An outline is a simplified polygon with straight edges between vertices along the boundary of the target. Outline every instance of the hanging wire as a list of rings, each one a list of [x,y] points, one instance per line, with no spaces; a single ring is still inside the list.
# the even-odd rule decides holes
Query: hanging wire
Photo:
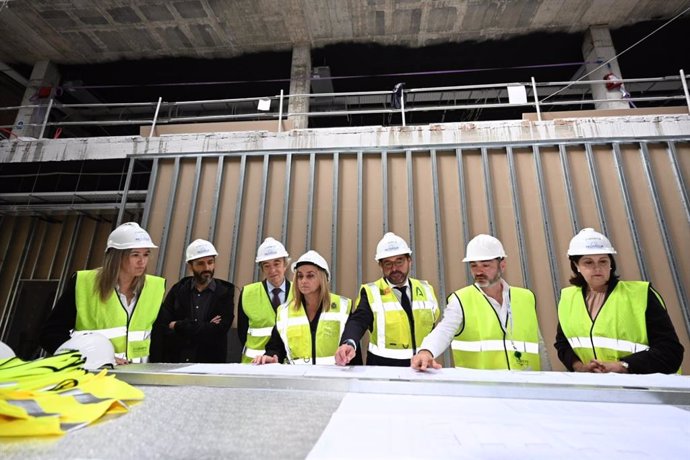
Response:
[[[689,11],[690,11],[690,7],[688,7],[650,33],[627,48],[584,75],[578,79],[540,100],[541,103],[567,89],[577,82],[581,81],[587,77],[618,58],[620,56],[632,49],[680,17]]]

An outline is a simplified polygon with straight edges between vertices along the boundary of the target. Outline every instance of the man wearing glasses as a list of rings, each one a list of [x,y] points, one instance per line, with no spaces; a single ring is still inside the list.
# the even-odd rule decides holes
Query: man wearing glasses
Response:
[[[538,325],[534,293],[527,289],[509,286],[503,278],[506,265],[504,248],[499,240],[492,236],[481,234],[472,239],[467,245],[466,256],[462,261],[468,263],[475,283],[456,291],[449,296],[442,320],[434,331],[425,338],[411,364],[413,368],[421,371],[442,366],[434,360],[451,345],[455,367],[482,369],[527,370],[551,370]]]
[[[371,331],[366,361],[366,365],[395,366],[410,366],[411,359],[417,352],[418,347],[433,328],[440,316],[440,312],[433,288],[428,282],[409,277],[412,260],[410,246],[400,237],[392,233],[386,233],[378,244],[375,259],[381,268],[383,277],[374,282],[362,285],[356,307],[347,322],[341,338],[341,344],[335,354],[336,364],[346,366],[355,356],[360,341],[366,330]]]

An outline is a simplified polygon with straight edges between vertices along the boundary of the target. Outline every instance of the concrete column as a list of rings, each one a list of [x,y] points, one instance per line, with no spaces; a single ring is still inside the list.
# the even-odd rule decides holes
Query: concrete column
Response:
[[[607,26],[599,25],[589,27],[585,35],[583,45],[583,55],[586,62],[586,68],[587,74],[616,55],[616,51],[613,45],[609,29]],[[592,91],[593,99],[604,99],[611,100],[611,102],[599,102],[595,103],[595,109],[629,109],[629,103],[623,100],[623,95],[620,89],[608,90],[604,83],[592,83],[591,87]],[[608,64],[602,67],[587,77],[591,80],[603,80],[606,74],[612,73],[618,77],[623,78],[616,58]]]
[[[310,49],[309,45],[297,45],[293,48],[292,59],[290,90],[290,95],[297,94],[310,94],[310,88],[311,62]],[[291,97],[289,103],[288,111],[303,113],[308,112],[310,106],[308,97]],[[291,116],[287,118],[292,121],[295,129],[304,129],[308,127],[308,116],[300,115],[302,116]]]
[[[22,100],[21,105],[39,105],[41,107],[20,109],[15,120],[13,132],[17,137],[29,137],[38,138],[41,130],[41,124],[43,123],[49,102],[60,80],[60,75],[55,65],[48,61],[39,61],[34,65],[29,83],[26,89]],[[39,91],[41,87],[46,88],[52,88],[46,97],[39,97]],[[35,124],[40,126],[28,126],[31,124]]]

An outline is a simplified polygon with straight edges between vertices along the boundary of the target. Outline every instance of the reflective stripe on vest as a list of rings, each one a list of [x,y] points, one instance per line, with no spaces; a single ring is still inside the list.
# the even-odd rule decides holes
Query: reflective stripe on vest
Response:
[[[276,322],[276,312],[273,308],[270,298],[264,286],[263,282],[257,282],[245,286],[242,291],[242,307],[248,319],[248,326],[247,337],[241,360],[242,363],[250,363],[256,357],[265,354],[265,347],[270,338],[272,330]],[[287,295],[286,302],[292,298],[292,285]]]
[[[320,314],[316,331],[316,356],[313,360],[312,351],[312,336],[309,321],[303,305],[296,311],[291,302],[287,302],[280,306],[277,313],[276,326],[286,348],[287,362],[294,364],[318,364],[335,364],[334,356],[340,343],[340,339],[351,310],[351,299],[334,294],[330,294],[330,310]]]
[[[75,295],[75,300],[77,312],[75,324],[75,333],[89,331],[101,333],[111,339],[117,356],[132,361],[138,358],[148,357],[150,346],[150,338],[152,326],[158,314],[165,292],[165,280],[160,277],[145,274],[145,282],[129,319],[125,308],[121,303],[118,295],[114,289],[107,301],[102,302],[96,288],[96,279],[98,270],[77,271]]]
[[[590,317],[581,287],[572,286],[562,289],[558,309],[558,316],[562,331],[580,360],[584,363],[596,358],[605,361],[616,361],[626,356],[649,348],[646,324],[646,314],[649,283],[641,281],[619,281],[600,309],[594,321]]]
[[[375,282],[364,285],[372,312],[374,317],[368,350],[375,355],[391,359],[411,359],[416,352],[413,348],[410,326],[407,314],[385,279],[381,278]],[[433,289],[430,284],[425,281],[410,278],[410,283],[412,314],[415,328],[415,341],[418,346],[432,329],[440,314],[438,304]]]
[[[464,325],[456,334],[451,346],[456,367],[483,369],[540,370],[538,327],[534,294],[527,289],[510,287],[509,291],[512,325],[508,324],[506,332],[501,325],[497,312],[479,288],[472,284],[451,294],[457,296],[463,311]]]

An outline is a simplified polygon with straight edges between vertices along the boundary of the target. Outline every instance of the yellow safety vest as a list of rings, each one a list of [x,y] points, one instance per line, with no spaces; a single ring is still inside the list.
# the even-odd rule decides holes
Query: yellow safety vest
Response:
[[[474,284],[458,290],[453,293],[458,299],[463,312],[464,324],[457,332],[451,344],[455,365],[457,367],[480,369],[540,370],[538,323],[536,313],[535,296],[529,289],[510,287],[509,291],[512,322],[507,325],[507,332],[502,327],[497,313],[483,293]]]
[[[368,350],[375,355],[391,359],[411,359],[417,351],[413,347],[410,326],[407,314],[393,292],[392,288],[383,277],[375,282],[363,285],[373,314],[373,328],[370,337]],[[415,343],[419,346],[425,337],[430,333],[439,317],[440,312],[433,288],[427,281],[410,278],[411,292],[411,303],[415,334]]]
[[[153,324],[157,317],[165,292],[165,278],[145,274],[144,286],[138,297],[130,319],[115,290],[111,294],[105,303],[101,301],[96,289],[96,277],[98,270],[77,271],[76,288],[76,306],[77,312],[74,332],[97,332],[109,338],[113,344],[116,357],[132,360],[139,361],[149,355],[151,330]]]
[[[581,287],[572,286],[562,289],[558,309],[559,323],[574,352],[583,363],[587,363],[592,359],[607,361],[617,361],[625,356],[649,349],[646,322],[646,314],[649,283],[641,281],[619,281],[602,306],[594,321],[590,317]],[[663,301],[659,299],[663,306]]]
[[[248,326],[247,337],[243,351],[241,361],[243,363],[251,363],[254,358],[265,354],[265,347],[270,338],[272,330],[276,323],[276,312],[273,308],[270,299],[262,282],[255,282],[244,287],[242,291],[242,307],[248,319]],[[292,299],[292,284],[287,295],[286,302]]]
[[[302,304],[296,311],[289,301],[278,307],[276,323],[278,331],[284,343],[287,354],[287,362],[293,364],[312,364],[312,339],[309,321]],[[351,299],[331,293],[330,298],[330,308],[328,312],[321,312],[318,322],[316,333],[316,364],[335,364],[334,356],[339,345],[343,331],[351,310]]]

